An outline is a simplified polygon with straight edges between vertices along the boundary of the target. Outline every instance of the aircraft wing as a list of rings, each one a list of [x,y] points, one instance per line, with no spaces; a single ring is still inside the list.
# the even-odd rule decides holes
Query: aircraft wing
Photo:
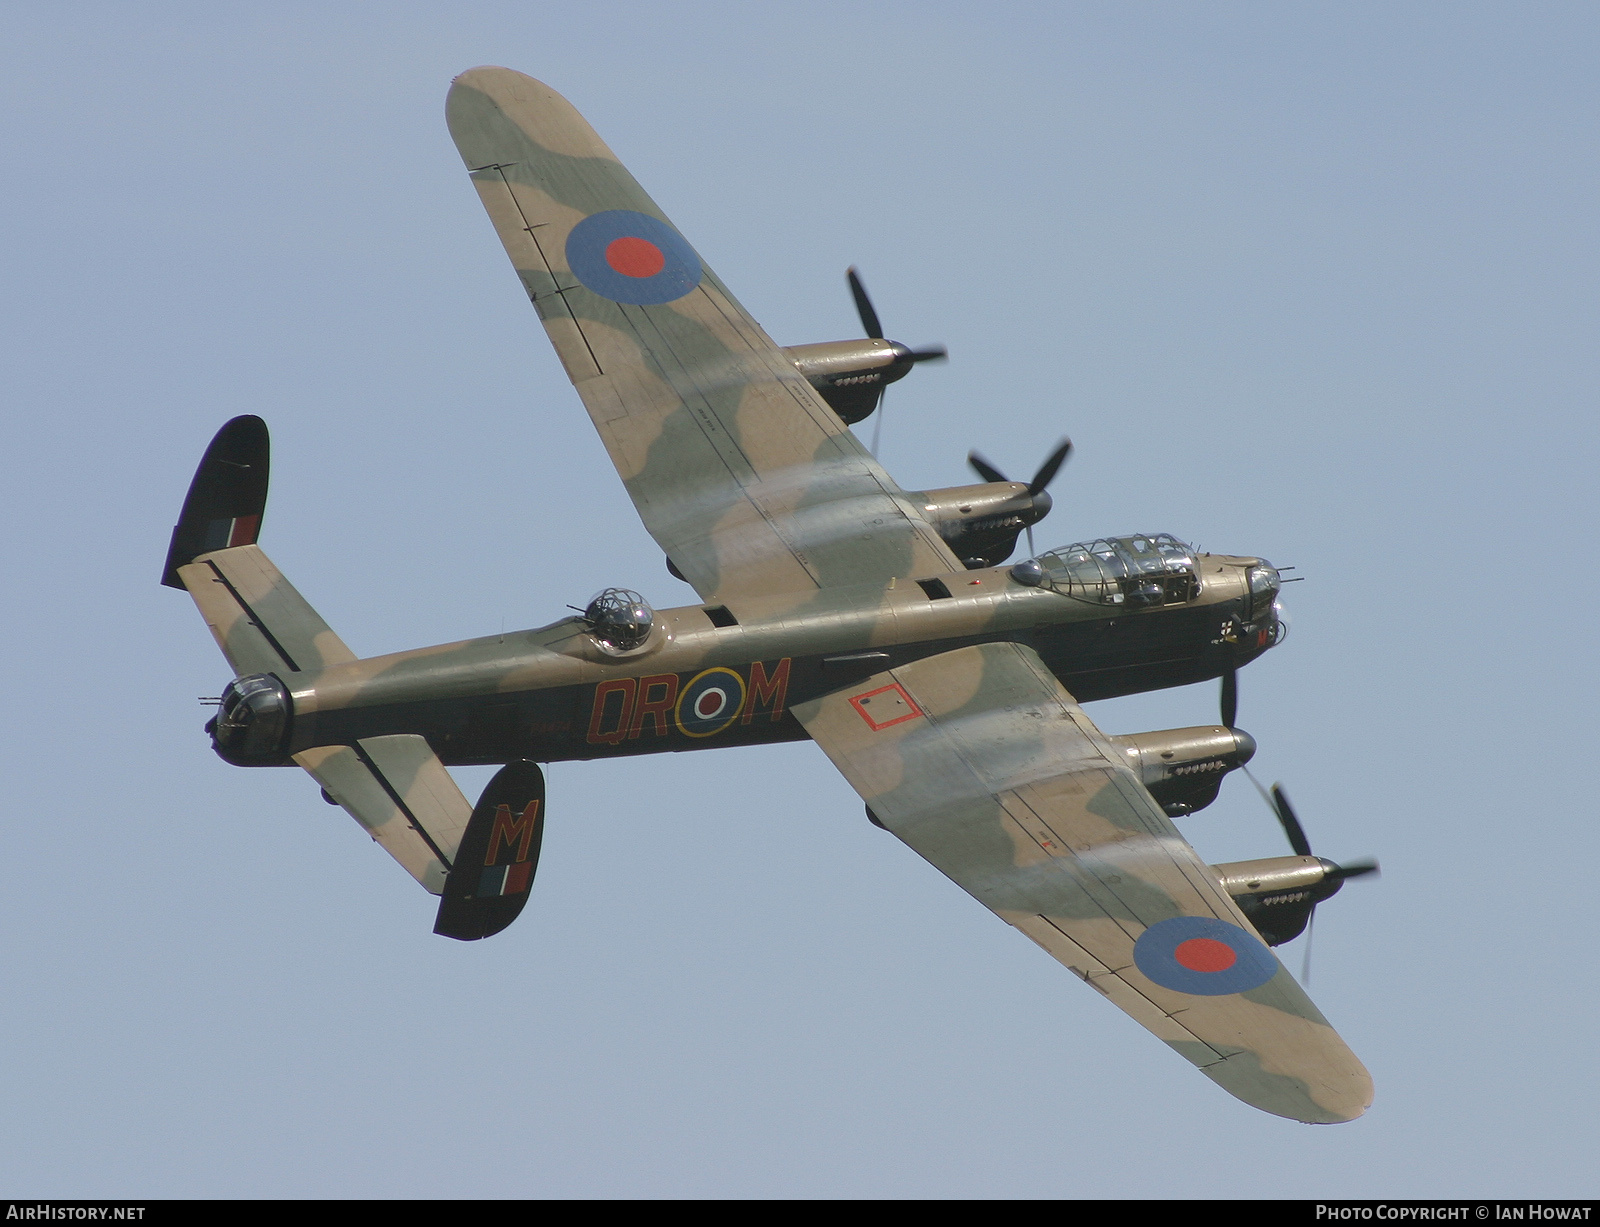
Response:
[[[448,125],[494,225],[649,532],[705,602],[724,603],[743,594],[803,593],[826,586],[958,571],[962,565],[895,484],[721,283],[570,103],[542,83],[506,68],[474,68],[455,80],[447,102]]]
[[[1366,1071],[1108,742],[1029,647],[993,642],[926,658],[793,708],[794,713],[867,803],[877,820],[1003,919],[1023,932],[1232,1094],[1270,1113],[1317,1124],[1354,1119],[1371,1103],[1372,1083]]]

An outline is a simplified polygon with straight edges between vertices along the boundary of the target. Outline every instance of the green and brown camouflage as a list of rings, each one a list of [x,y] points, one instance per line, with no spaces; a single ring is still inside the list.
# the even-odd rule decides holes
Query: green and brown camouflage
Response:
[[[617,210],[654,220],[670,230],[670,222],[573,107],[545,85],[504,69],[472,70],[455,80],[446,105],[450,131],[509,256],[648,530],[681,574],[707,602],[724,604],[746,594],[788,593],[799,608],[817,589],[943,573],[961,565],[940,537],[788,358],[696,256],[688,292],[666,303],[624,303],[600,295],[573,275],[567,244],[578,223]]]
[[[869,815],[1242,1100],[1279,1115],[1319,1122],[1353,1119],[1371,1100],[1371,1079],[1250,925],[1249,907],[1318,886],[1334,866],[1307,856],[1208,868],[1169,820],[1205,806],[1255,743],[1227,724],[1108,738],[1078,703],[1228,676],[1279,641],[1278,573],[1258,557],[1199,555],[1166,534],[1138,534],[1069,546],[1010,567],[995,566],[1050,505],[1041,479],[905,493],[847,429],[919,355],[875,333],[866,340],[780,349],[743,310],[570,104],[536,80],[492,67],[458,77],[448,102],[449,127],[498,234],[648,530],[703,603],[656,611],[626,589],[607,590],[583,614],[538,628],[358,659],[254,544],[265,496],[266,431],[256,418],[229,422],[208,452],[175,533],[164,578],[188,588],[236,674],[209,729],[218,753],[238,766],[301,765],[432,893],[451,892],[437,931],[462,938],[499,930],[521,905],[493,899],[500,920],[446,920],[447,908],[477,906],[455,876],[489,838],[446,766],[507,762],[516,771],[484,794],[501,787],[543,802],[536,763],[813,738],[863,796]],[[536,851],[519,862],[518,891],[531,876]]]
[[[1148,929],[1179,918],[1205,917],[1248,935],[1249,922],[1126,765],[1124,752],[1096,728],[1033,650],[1016,642],[989,642],[892,669],[798,708],[797,716],[869,805],[875,819],[1007,922],[1015,926],[1234,1094],[1270,1112],[1306,1121],[1331,1122],[1354,1118],[1371,1102],[1371,1085],[1365,1071],[1282,965],[1261,947],[1272,966],[1247,989],[1220,995],[1186,993],[1152,979],[1135,946]]]
[[[597,637],[582,617],[568,617],[548,626],[357,660],[256,546],[203,556],[179,573],[196,576],[195,591],[214,633],[239,674],[273,673],[283,681],[292,715],[278,740],[249,751],[220,739],[241,765],[279,765],[305,748],[403,732],[422,734],[448,765],[495,763],[522,757],[548,762],[806,738],[791,709],[867,675],[982,642],[1008,641],[1029,644],[1074,694],[1094,700],[1214,678],[1262,653],[1278,634],[1270,606],[1259,623],[1241,621],[1255,559],[1200,555],[1195,561],[1205,577],[1196,595],[1183,602],[1123,612],[1050,587],[1020,583],[1006,567],[948,573],[911,582],[819,589],[798,616],[787,593],[656,611],[643,644],[621,651]],[[734,706],[718,713],[727,723],[695,719],[680,701],[705,670],[727,670]],[[1202,740],[1176,759],[1155,763],[1158,771],[1217,761],[1215,741]],[[280,628],[270,643],[259,625]]]

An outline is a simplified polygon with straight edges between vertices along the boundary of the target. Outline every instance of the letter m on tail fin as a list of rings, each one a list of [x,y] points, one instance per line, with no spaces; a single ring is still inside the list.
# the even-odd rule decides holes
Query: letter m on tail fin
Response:
[[[513,818],[510,805],[504,804],[497,805],[490,835],[488,849],[484,862],[486,866],[495,866],[502,844],[509,851],[513,849],[512,864],[528,860],[530,848],[536,828],[540,801],[536,799],[529,802],[520,816]]]

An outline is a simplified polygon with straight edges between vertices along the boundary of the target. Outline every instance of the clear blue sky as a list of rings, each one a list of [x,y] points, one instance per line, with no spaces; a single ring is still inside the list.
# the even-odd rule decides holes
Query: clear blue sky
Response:
[[[1596,250],[1597,9],[1583,4],[516,5],[126,5],[12,6],[0,50],[4,419],[4,836],[0,1191],[15,1196],[927,1195],[1594,1196],[1597,1182],[1595,691]],[[1312,994],[1374,1073],[1377,1103],[1359,1123],[1308,1129],[1233,1101],[863,817],[856,797],[811,744],[550,768],[550,823],[532,903],[507,935],[467,947],[431,935],[432,902],[299,772],[226,768],[200,731],[227,671],[188,600],[156,584],[171,524],[201,448],[226,418],[258,412],[274,430],[274,486],[262,545],[358,653],[383,652],[550,621],[610,583],[638,588],[661,607],[694,599],[661,565],[515,281],[443,127],[449,78],[484,62],[526,70],[568,94],[780,344],[855,335],[843,269],[859,263],[892,336],[952,351],[891,390],[882,458],[908,489],[960,483],[968,447],[1021,474],[1064,432],[1078,443],[1039,545],[1140,529],[1299,566],[1287,643],[1243,674],[1240,723],[1260,740],[1260,772],[1286,781],[1320,854],[1381,857],[1384,878],[1354,883],[1319,913]],[[1184,832],[1214,861],[1285,852],[1270,816],[1238,777]],[[1091,708],[1112,733],[1209,722],[1217,709],[1211,685]]]

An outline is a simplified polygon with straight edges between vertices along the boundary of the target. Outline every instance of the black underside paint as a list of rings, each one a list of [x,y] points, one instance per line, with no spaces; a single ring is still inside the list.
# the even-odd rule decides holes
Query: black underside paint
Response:
[[[681,713],[660,709],[670,685],[651,692],[656,710],[631,721],[622,697],[605,702],[597,724],[594,685],[337,710],[311,714],[295,721],[292,750],[396,733],[421,733],[447,765],[499,764],[522,758],[545,762],[703,749],[806,739],[806,732],[787,710],[796,703],[823,696],[892,667],[978,643],[1011,640],[1031,646],[1077,700],[1085,702],[1210,680],[1260,654],[1264,647],[1215,643],[1220,611],[1214,606],[1064,625],[1041,626],[1030,631],[883,647],[859,660],[792,657],[781,695],[757,693],[750,666],[729,666],[745,682],[748,698],[725,726],[697,736],[685,732]],[[682,694],[695,674],[677,674],[676,689]],[[782,665],[766,660],[763,675],[770,680]]]

